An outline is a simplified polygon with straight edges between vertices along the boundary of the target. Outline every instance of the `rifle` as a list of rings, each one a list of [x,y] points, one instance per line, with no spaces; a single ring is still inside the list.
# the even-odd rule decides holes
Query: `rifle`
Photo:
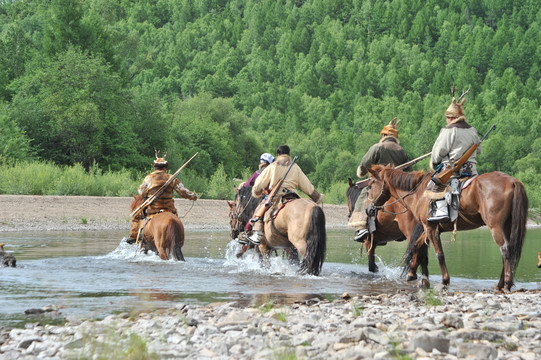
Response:
[[[397,166],[395,169],[403,169],[413,165],[424,159],[432,154],[432,151],[428,153],[423,155],[412,160]],[[366,187],[370,179],[370,178],[356,182],[355,185],[358,187],[362,189],[362,188]]]
[[[283,183],[285,179],[292,167],[295,161],[297,160],[298,156],[295,156],[292,161],[285,174],[278,184],[276,184],[269,194],[267,199],[264,204],[254,216],[250,221],[251,222],[255,222],[263,216],[268,209],[272,204],[273,199]]]
[[[172,175],[160,188],[160,189],[144,202],[136,209],[130,214],[130,217],[133,217],[137,215],[143,210],[155,201],[165,190],[171,183],[179,174],[182,169],[194,158],[198,155],[199,152],[196,152],[193,156]]]
[[[448,181],[452,174],[459,171],[463,164],[464,164],[490,132],[496,128],[496,126],[494,123],[490,128],[480,140],[479,143],[474,144],[451,166],[446,167],[444,170],[438,173],[441,168],[437,169],[432,176],[432,181],[438,185],[444,184]]]

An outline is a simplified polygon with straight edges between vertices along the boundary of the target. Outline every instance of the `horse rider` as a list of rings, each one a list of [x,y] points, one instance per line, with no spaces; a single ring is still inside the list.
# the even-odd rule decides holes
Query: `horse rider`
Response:
[[[464,114],[463,107],[466,99],[460,100],[469,90],[461,95],[457,102],[454,96],[454,87],[452,91],[453,95],[452,102],[445,112],[446,121],[447,125],[441,129],[438,137],[433,146],[430,164],[431,170],[442,170],[446,167],[452,166],[473,144],[480,144],[477,148],[462,166],[458,172],[454,172],[446,184],[450,183],[452,179],[463,177],[471,177],[477,175],[476,162],[476,158],[481,151],[480,140],[476,129],[467,122]],[[446,199],[440,199],[432,202],[431,209],[428,220],[435,222],[444,222],[449,220],[449,214]]]
[[[247,181],[242,183],[239,187],[249,187],[254,185],[255,181],[259,175],[263,172],[264,169],[274,161],[274,157],[269,153],[263,153],[260,157],[260,161],[258,169],[253,173]]]
[[[271,207],[258,219],[253,219],[249,222],[254,222],[252,234],[248,238],[253,244],[259,245],[263,236],[264,224],[269,218],[268,214],[272,214],[274,208],[282,203],[281,199],[292,198],[299,198],[296,188],[300,188],[302,192],[308,195],[312,201],[320,205],[325,195],[319,193],[315,188],[299,166],[294,163],[275,196]],[[266,189],[273,189],[284,177],[292,162],[290,155],[290,148],[286,145],[282,145],[277,148],[277,155],[276,160],[272,163],[258,176],[252,189],[253,196],[260,197],[264,194]],[[260,208],[265,206],[264,201],[259,204],[255,211],[255,215],[259,213]]]
[[[129,237],[126,241],[129,243],[135,243],[139,229],[139,223],[145,216],[149,216],[161,212],[171,212],[178,216],[177,211],[174,205],[173,193],[174,191],[181,197],[191,200],[197,200],[197,195],[188,189],[176,178],[175,178],[157,199],[150,204],[145,210],[132,218],[132,223]],[[147,199],[157,192],[170,178],[172,175],[167,172],[168,163],[165,159],[167,152],[165,152],[161,158],[156,150],[156,159],[153,163],[154,171],[145,177],[142,183],[138,188],[138,193]]]
[[[357,169],[357,176],[361,178],[368,173],[367,169],[374,165],[391,165],[394,167],[410,161],[404,149],[399,145],[398,132],[398,126],[400,122],[396,117],[391,120],[389,124],[384,126],[380,133],[381,137],[378,143],[372,145],[362,159],[360,164]],[[355,204],[354,210],[348,222],[348,227],[354,227],[356,231],[353,241],[363,242],[368,234],[367,223],[368,214],[366,214],[365,201],[368,195],[369,188],[364,186]],[[406,171],[411,168],[407,168]]]

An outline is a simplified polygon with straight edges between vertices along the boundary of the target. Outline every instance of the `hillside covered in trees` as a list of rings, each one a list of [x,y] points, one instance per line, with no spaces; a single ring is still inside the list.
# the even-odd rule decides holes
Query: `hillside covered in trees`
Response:
[[[443,114],[451,100],[450,90],[454,83],[459,93],[471,87],[465,107],[467,120],[482,134],[494,123],[498,127],[483,144],[478,169],[482,172],[499,170],[515,176],[526,184],[531,206],[541,207],[541,46],[541,10],[537,0],[355,0],[49,0],[5,1],[0,5],[0,163],[11,164],[21,161],[46,161],[58,165],[76,165],[137,173],[149,170],[156,149],[166,149],[173,171],[197,151],[201,152],[185,172],[181,181],[205,196],[221,197],[209,192],[213,182],[247,177],[256,168],[261,152],[274,152],[278,145],[287,143],[316,187],[331,199],[341,197],[364,152],[379,139],[380,129],[394,117],[400,118],[400,142],[412,159],[429,151],[445,121]]]

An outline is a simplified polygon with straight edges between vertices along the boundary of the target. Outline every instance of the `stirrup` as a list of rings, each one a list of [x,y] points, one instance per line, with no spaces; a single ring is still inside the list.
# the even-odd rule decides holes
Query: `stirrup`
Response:
[[[356,231],[353,241],[364,243],[365,238],[368,234],[368,230],[366,229],[360,229]]]
[[[238,237],[236,239],[239,243],[243,245],[247,245],[249,242],[249,240],[244,232],[242,233],[240,233]]]

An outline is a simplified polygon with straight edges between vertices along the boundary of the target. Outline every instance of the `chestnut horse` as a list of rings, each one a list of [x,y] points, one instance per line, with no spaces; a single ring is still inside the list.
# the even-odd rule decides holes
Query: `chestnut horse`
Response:
[[[497,285],[498,290],[509,291],[514,284],[514,274],[519,262],[526,232],[526,226],[528,211],[528,200],[524,186],[520,181],[502,172],[491,172],[474,177],[469,185],[461,190],[460,200],[459,215],[456,222],[440,223],[429,222],[427,218],[430,199],[423,195],[431,179],[430,174],[425,172],[407,172],[377,165],[368,170],[372,176],[369,200],[375,207],[384,208],[386,202],[392,197],[398,200],[413,214],[415,222],[422,225],[426,236],[433,246],[442,272],[442,286],[447,287],[451,281],[446,265],[440,238],[440,232],[459,230],[470,230],[486,225],[491,233],[502,254],[503,266],[499,281]]]
[[[287,251],[290,262],[295,262],[299,252],[303,257],[299,271],[303,274],[319,275],[325,257],[326,245],[325,217],[322,208],[309,199],[293,199],[285,202],[280,210],[265,222],[264,231],[265,236],[258,248],[265,261],[269,260],[271,249],[283,248]],[[252,197],[251,188],[240,189],[236,197],[235,203],[229,203],[232,210],[232,205],[243,212],[249,207],[250,202],[256,202],[256,206],[262,200]],[[244,226],[237,225],[235,230],[233,224],[242,224],[233,219],[230,211],[232,230],[232,236],[244,230]],[[242,218],[250,219],[253,214],[253,209],[250,215]],[[235,218],[240,219],[242,215],[236,214]]]
[[[176,214],[169,212],[161,212],[153,215],[150,215],[148,219],[142,219],[140,223],[145,225],[140,235],[141,246],[145,253],[149,250],[159,254],[160,258],[167,261],[171,255],[176,260],[184,261],[184,257],[181,249],[184,243],[184,228],[182,223]],[[146,199],[140,195],[134,195],[134,199],[130,207],[132,212],[140,206]]]
[[[416,243],[424,230],[413,221],[413,215],[401,204],[391,197],[387,202],[383,211],[378,211],[376,219],[376,231],[366,237],[364,244],[367,252],[368,260],[368,267],[370,272],[377,272],[378,268],[375,262],[375,250],[377,246],[383,246],[392,241],[402,241],[407,238],[411,242]],[[421,244],[419,250],[412,255],[416,259],[404,259],[413,266],[409,269],[408,281],[417,279],[416,273],[418,265],[421,265],[423,277],[423,284],[428,277],[428,257],[427,250],[428,246],[424,242],[424,235],[420,242]],[[348,217],[351,217],[357,200],[362,190],[350,179],[348,179],[349,186],[346,192],[346,196],[349,212]]]

